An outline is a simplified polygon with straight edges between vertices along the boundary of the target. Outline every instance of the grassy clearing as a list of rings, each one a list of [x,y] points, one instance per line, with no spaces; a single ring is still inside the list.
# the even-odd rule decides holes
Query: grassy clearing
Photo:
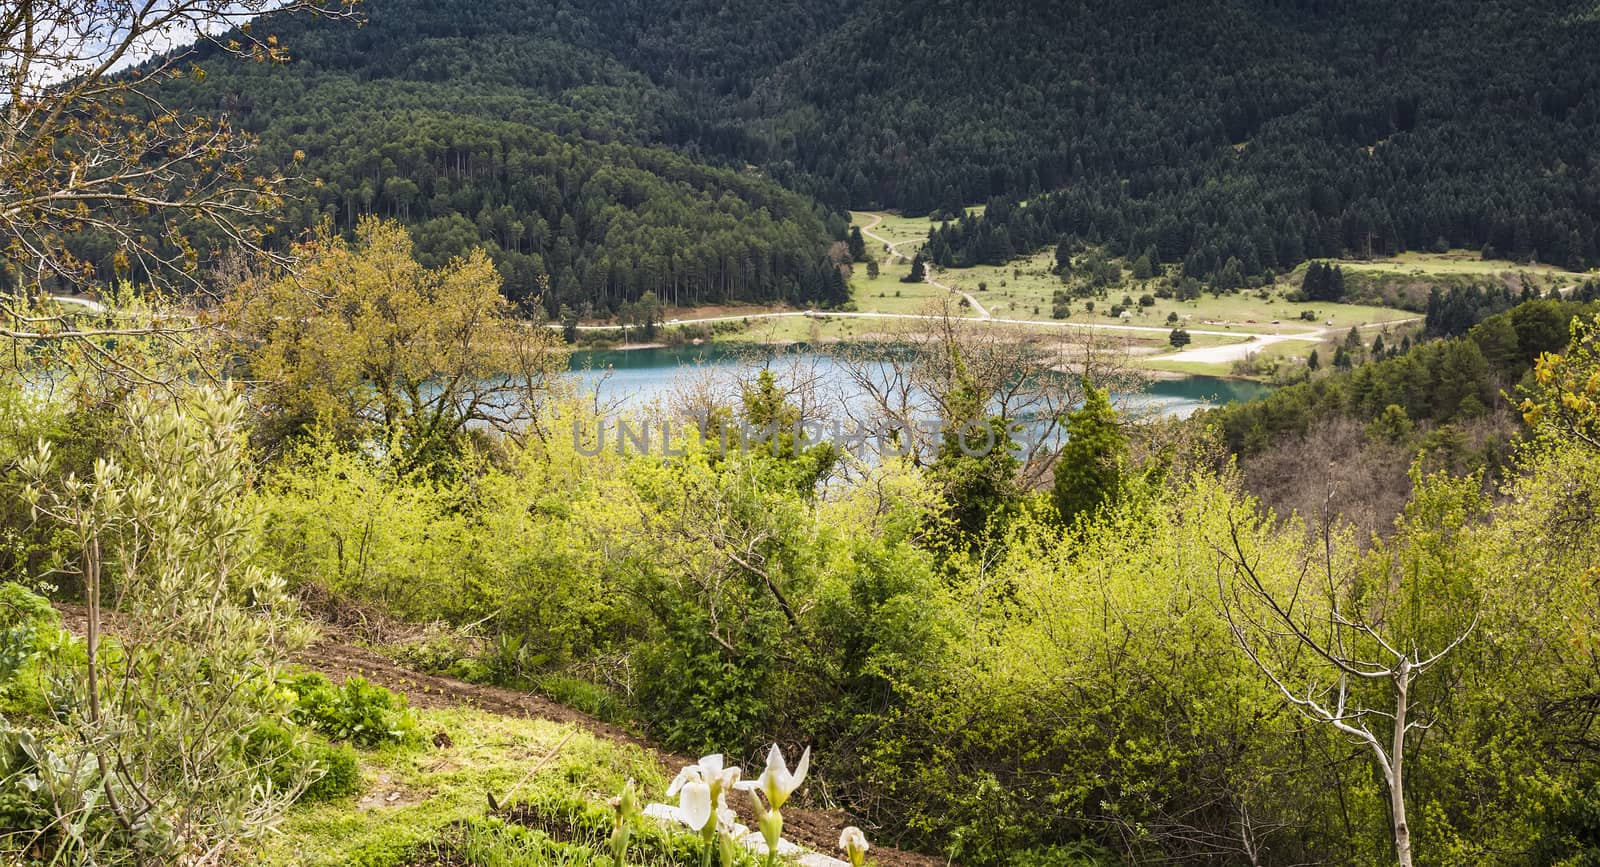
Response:
[[[939,224],[927,217],[908,217],[886,212],[851,212],[852,224],[863,227],[872,226],[874,218],[881,217],[881,222],[869,231],[897,245],[898,251],[907,256],[913,255],[927,237],[930,230]],[[868,238],[868,251],[882,259],[883,255],[882,245],[874,242]],[[966,209],[969,215],[982,215],[986,206],[977,205]]]
[[[606,803],[632,777],[647,799],[660,800],[666,781],[654,758],[642,749],[601,740],[573,726],[541,720],[516,719],[468,709],[419,711],[419,721],[427,739],[442,731],[449,739],[421,748],[386,747],[362,755],[364,793],[352,797],[293,809],[278,833],[237,854],[236,862],[284,867],[396,867],[439,862],[456,864],[597,865],[609,863],[604,844],[611,812]],[[649,828],[639,835],[637,864],[699,863],[674,860],[674,854],[689,838]],[[490,792],[503,802],[511,821],[486,815]],[[543,831],[530,832],[529,824],[547,825]]]
[[[1579,282],[1587,276],[1538,263],[1523,265],[1505,260],[1484,260],[1472,250],[1443,253],[1409,253],[1383,260],[1338,260],[1362,295],[1380,303],[1327,303],[1290,301],[1304,274],[1304,264],[1264,289],[1219,296],[1204,294],[1192,301],[1155,297],[1156,289],[1172,278],[1139,281],[1132,278],[1129,263],[1122,263],[1125,280],[1094,298],[1072,300],[1066,322],[1105,325],[1121,324],[1158,328],[1168,327],[1264,334],[1301,334],[1358,327],[1367,331],[1417,318],[1419,314],[1396,305],[1417,309],[1428,285],[1455,286],[1468,282],[1519,282],[1525,279],[1542,286]],[[1003,265],[941,271],[934,278],[952,288],[971,293],[996,318],[1054,323],[1054,294],[1064,286],[1054,271],[1054,250],[1043,250]],[[881,274],[870,280],[861,267],[852,282],[858,311],[903,314],[922,312],[944,294],[937,287],[899,282],[910,271],[907,260],[883,258],[880,244],[869,240],[869,251],[880,258]],[[883,218],[871,231],[897,244],[900,252],[913,255],[933,224],[929,219],[859,212],[851,214],[857,225],[871,225],[875,218]],[[788,322],[776,329],[787,339],[851,339],[855,335],[880,333],[884,328],[865,323],[825,322],[819,327]],[[1274,346],[1273,355],[1304,358],[1315,344],[1296,340]],[[1133,302],[1130,319],[1111,319],[1109,310],[1127,299]],[[1191,362],[1163,362],[1150,359],[1145,362],[1159,370],[1195,367]],[[1205,335],[1195,335],[1193,346],[1219,345]],[[1155,300],[1149,307],[1137,303],[1146,293]],[[1210,374],[1217,365],[1202,364]]]
[[[926,218],[912,218],[891,214],[881,214],[882,218],[878,225],[872,227],[869,231],[897,245],[898,251],[906,255],[913,255],[915,251],[927,237],[930,230],[935,224]],[[853,223],[864,228],[872,225],[874,214],[852,213]],[[882,258],[884,252],[881,244],[876,245],[868,238],[868,251]]]
[[[1129,324],[1148,326],[1168,326],[1168,316],[1175,313],[1184,328],[1232,328],[1259,333],[1302,333],[1326,327],[1331,318],[1335,327],[1403,320],[1417,315],[1403,310],[1369,305],[1290,302],[1285,296],[1293,287],[1283,284],[1267,290],[1265,299],[1255,292],[1215,296],[1207,293],[1192,301],[1156,298],[1154,306],[1132,308],[1134,315]],[[1055,294],[1063,285],[1053,272],[1054,252],[1043,251],[1003,266],[988,266],[942,271],[937,278],[944,284],[973,293],[996,317],[1051,321]],[[1126,296],[1136,302],[1142,295],[1155,293],[1155,281],[1131,281],[1107,290],[1104,297],[1072,301],[1072,314],[1066,321],[1103,324],[1115,322],[1106,313]],[[1316,318],[1310,321],[1299,318],[1308,309]],[[1092,300],[1095,310],[1091,311],[1086,306]]]
[[[1191,334],[1191,341],[1186,348],[1195,348],[1220,346],[1240,344],[1253,339],[1248,336],[1242,335],[1238,336],[1207,334]],[[1171,349],[1170,342],[1164,339],[1159,341],[1161,345]]]
[[[1196,362],[1157,358],[1140,359],[1140,365],[1151,370],[1199,376],[1225,377],[1232,374],[1232,364],[1219,362]]]
[[[1372,271],[1422,276],[1460,274],[1486,276],[1509,274],[1532,274],[1548,276],[1565,276],[1580,280],[1589,275],[1569,271],[1555,266],[1538,263],[1522,264],[1507,260],[1484,260],[1478,252],[1465,250],[1456,250],[1443,253],[1408,252],[1391,258],[1372,260],[1336,260],[1345,270]]]
[[[908,271],[903,265],[896,269],[885,269],[877,279],[867,279],[863,271],[854,281],[855,292],[854,299],[858,310],[864,312],[911,314],[924,313],[927,308],[948,295],[946,291],[925,283],[901,283],[900,278]]]
[[[1169,276],[1143,281],[1133,279],[1131,265],[1122,261],[1124,281],[1093,298],[1072,300],[1067,320],[1054,319],[1055,295],[1064,285],[1054,271],[1055,251],[1046,249],[1003,265],[939,271],[934,278],[947,286],[973,294],[993,317],[1042,323],[1041,334],[1062,333],[1056,323],[1134,326],[1161,329],[1181,327],[1191,331],[1190,349],[1245,342],[1248,334],[1306,335],[1323,332],[1338,338],[1352,325],[1369,334],[1384,328],[1399,328],[1420,314],[1393,304],[1415,307],[1426,294],[1425,284],[1455,286],[1467,282],[1516,280],[1523,277],[1546,284],[1584,277],[1540,264],[1522,265],[1503,260],[1485,261],[1475,252],[1412,253],[1384,260],[1339,262],[1359,286],[1374,280],[1382,284],[1362,294],[1383,303],[1327,303],[1290,301],[1304,274],[1304,265],[1262,289],[1219,296],[1204,293],[1194,301],[1155,297],[1157,289],[1175,281]],[[900,314],[922,313],[946,294],[935,286],[899,282],[909,271],[909,260],[884,258],[879,243],[869,240],[869,252],[880,258],[880,276],[869,279],[859,266],[852,282],[856,307],[861,312]],[[839,318],[820,321],[788,320],[761,324],[734,339],[821,342],[878,338],[904,324]],[[1156,371],[1223,376],[1233,373],[1233,363],[1177,360],[1168,342],[1151,333],[1124,332],[1140,364]],[[882,217],[872,232],[897,244],[898,251],[912,256],[933,224],[930,220],[888,214],[854,213],[855,224],[865,226]],[[1264,347],[1263,358],[1304,360],[1319,343],[1297,339]],[[1111,318],[1108,311],[1128,299],[1131,319]],[[1193,333],[1197,331],[1238,332],[1240,337]],[[1149,307],[1137,303],[1147,293],[1155,300]],[[1407,285],[1397,288],[1386,286],[1396,280]]]

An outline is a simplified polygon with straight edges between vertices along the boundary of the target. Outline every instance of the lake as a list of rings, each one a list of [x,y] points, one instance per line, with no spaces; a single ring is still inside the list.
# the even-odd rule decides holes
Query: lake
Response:
[[[729,379],[752,363],[751,347],[706,344],[699,346],[621,350],[580,350],[572,353],[570,365],[585,392],[597,390],[604,403],[619,409],[636,409],[670,397],[689,380],[705,374]],[[1152,381],[1138,394],[1121,396],[1125,405],[1152,410],[1164,415],[1186,417],[1199,409],[1263,397],[1273,389],[1254,382],[1197,376]],[[784,364],[806,364],[824,385],[830,383],[840,391],[827,399],[849,402],[854,398],[847,376],[829,374],[838,370],[838,362],[824,350],[776,347],[766,350],[756,349],[754,357],[782,358]]]

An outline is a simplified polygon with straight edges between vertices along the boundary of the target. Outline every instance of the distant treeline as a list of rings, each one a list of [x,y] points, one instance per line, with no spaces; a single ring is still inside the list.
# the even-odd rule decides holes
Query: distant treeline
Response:
[[[563,305],[604,316],[652,291],[665,303],[684,305],[733,302],[833,305],[848,299],[848,287],[828,249],[845,235],[845,220],[754,170],[724,160],[717,163],[661,145],[654,115],[672,101],[640,74],[561,41],[523,38],[530,24],[550,21],[529,4],[376,2],[362,4],[365,26],[298,15],[274,16],[261,23],[291,50],[293,61],[282,65],[240,63],[203,46],[193,54],[203,73],[162,84],[162,98],[170,105],[227,118],[259,139],[260,172],[286,171],[299,177],[283,210],[272,216],[279,246],[324,221],[347,231],[365,214],[398,219],[411,227],[420,260],[433,266],[479,245],[488,249],[514,302],[539,298],[550,317]],[[116,276],[114,250],[104,238],[79,238],[79,254],[98,265],[102,280]]]
[[[1395,405],[1410,421],[1446,423],[1470,419],[1488,413],[1496,403],[1509,401],[1511,388],[1525,376],[1540,353],[1561,351],[1568,343],[1572,318],[1600,312],[1600,304],[1543,299],[1530,301],[1482,320],[1463,336],[1420,343],[1403,354],[1326,375],[1280,389],[1262,400],[1231,405],[1208,411],[1201,417],[1218,431],[1229,451],[1247,457],[1307,431],[1316,423],[1334,417],[1348,417],[1367,424]]]

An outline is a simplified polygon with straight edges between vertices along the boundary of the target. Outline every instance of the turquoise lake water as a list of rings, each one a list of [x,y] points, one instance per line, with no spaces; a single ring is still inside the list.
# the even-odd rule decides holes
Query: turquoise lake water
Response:
[[[766,350],[709,344],[690,347],[622,350],[585,350],[572,353],[570,365],[586,392],[595,391],[606,405],[620,409],[639,409],[658,401],[668,402],[693,380],[709,377],[726,381],[738,377],[743,367],[752,379],[754,366],[769,358],[778,369],[800,365],[817,381],[826,401],[850,402],[859,394],[828,352],[791,347]],[[1201,408],[1260,398],[1271,392],[1270,387],[1250,382],[1192,375],[1184,378],[1153,381],[1139,394],[1123,395],[1125,405],[1183,418]]]

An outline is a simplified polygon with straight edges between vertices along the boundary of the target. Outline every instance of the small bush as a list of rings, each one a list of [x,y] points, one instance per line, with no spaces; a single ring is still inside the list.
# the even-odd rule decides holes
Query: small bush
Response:
[[[310,749],[310,757],[321,774],[301,795],[301,801],[312,803],[333,800],[358,793],[363,788],[358,757],[354,749],[348,744],[336,745],[324,742],[313,742]]]
[[[48,716],[52,707],[67,710],[73,703],[72,693],[66,684],[46,684],[51,679],[38,676],[37,660],[50,653],[53,648],[62,649],[70,646],[72,639],[59,625],[59,615],[44,598],[13,582],[0,583],[0,709],[22,716]]]
[[[493,667],[480,658],[463,658],[452,664],[444,673],[451,677],[471,683],[503,685],[499,684],[497,675]]]
[[[57,628],[59,617],[46,600],[14,582],[0,583],[0,688],[4,688],[41,649],[44,635]]]
[[[334,740],[347,740],[359,746],[370,748],[385,743],[401,743],[414,745],[421,742],[416,720],[408,708],[404,697],[358,677],[349,677],[342,686],[336,687],[323,674],[305,673],[289,678],[286,686],[297,695],[291,717],[296,723],[314,729]]]
[[[348,744],[335,745],[316,735],[307,735],[290,727],[268,722],[257,727],[246,741],[245,750],[253,762],[264,768],[265,774],[275,788],[283,790],[304,784],[297,800],[302,803],[315,803],[333,800],[355,794],[362,788],[359,761],[355,750]]]

